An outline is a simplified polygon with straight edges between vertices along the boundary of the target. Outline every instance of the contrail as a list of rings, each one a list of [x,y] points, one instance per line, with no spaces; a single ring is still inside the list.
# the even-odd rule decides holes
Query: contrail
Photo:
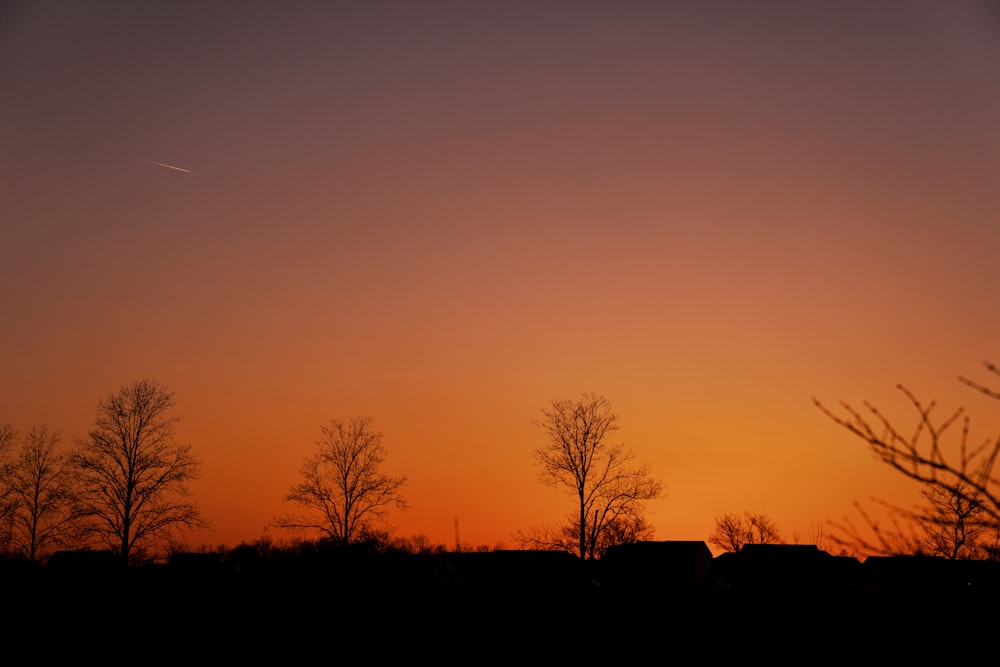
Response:
[[[163,163],[150,160],[146,160],[146,162],[163,167],[183,172],[187,173],[191,173],[190,170],[175,166]]]

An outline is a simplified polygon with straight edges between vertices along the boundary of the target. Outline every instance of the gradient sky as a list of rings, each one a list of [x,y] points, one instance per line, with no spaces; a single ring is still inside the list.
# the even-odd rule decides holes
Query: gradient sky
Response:
[[[204,466],[193,495],[216,530],[191,536],[192,544],[227,545],[258,539],[275,515],[295,509],[282,501],[327,419],[369,415],[384,434],[388,473],[408,475],[411,511],[391,515],[395,534],[461,543],[511,546],[514,531],[561,520],[574,501],[539,483],[531,451],[545,442],[534,422],[546,401],[592,392],[607,396],[619,416],[621,440],[666,483],[666,497],[648,506],[657,539],[706,540],[719,514],[748,510],[770,514],[787,536],[808,543],[818,526],[855,514],[851,504],[874,495],[909,504],[917,493],[811,403],[872,400],[907,427],[914,422],[897,381],[948,411],[963,404],[971,413],[976,440],[996,435],[998,406],[957,382],[960,373],[987,381],[982,362],[1000,361],[996,255],[1000,242],[1000,11],[995,3],[960,0],[857,2],[158,2],[8,1],[0,11],[0,418],[24,432],[37,423],[61,430],[67,445],[91,426],[97,399],[137,379],[155,379],[176,392],[180,442],[191,444]]]

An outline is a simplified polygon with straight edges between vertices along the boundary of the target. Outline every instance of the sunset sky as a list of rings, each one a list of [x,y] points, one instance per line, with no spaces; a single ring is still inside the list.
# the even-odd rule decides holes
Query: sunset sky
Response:
[[[61,431],[67,447],[91,427],[98,398],[138,379],[156,379],[176,393],[179,440],[192,446],[204,469],[191,491],[215,530],[190,536],[191,544],[228,545],[259,539],[273,517],[296,508],[282,501],[326,421],[368,415],[384,435],[388,473],[407,475],[410,510],[390,516],[396,536],[426,535],[433,543],[512,546],[515,531],[560,521],[574,500],[539,483],[531,451],[545,443],[534,422],[547,401],[593,392],[608,397],[619,417],[620,439],[665,483],[666,496],[648,506],[657,539],[707,540],[720,513],[750,511],[770,514],[787,538],[805,542],[826,522],[856,515],[852,505],[873,495],[909,504],[918,492],[812,404],[874,401],[908,430],[914,421],[897,381],[946,412],[965,405],[978,441],[1000,433],[1000,406],[957,382],[960,374],[988,382],[983,361],[1000,361],[997,257],[1000,235],[1000,7],[986,1],[776,2],[167,2],[14,0],[0,9],[0,417],[23,432],[40,423]]]

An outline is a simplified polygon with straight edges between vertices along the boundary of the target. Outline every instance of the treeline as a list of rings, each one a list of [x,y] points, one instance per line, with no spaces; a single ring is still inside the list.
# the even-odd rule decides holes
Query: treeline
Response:
[[[44,565],[16,559],[0,560],[0,572],[7,591],[44,582],[57,584],[71,590],[87,587],[94,591],[120,585],[176,588],[193,585],[201,592],[244,589],[262,592],[269,586],[285,594],[342,591],[376,593],[391,597],[414,595],[488,595],[491,599],[515,596],[536,597],[572,597],[594,601],[652,595],[723,602],[760,596],[832,601],[913,598],[946,595],[985,599],[1000,594],[1000,561],[955,560],[931,556],[870,556],[864,559],[833,555],[813,545],[751,544],[715,557],[702,541],[643,541],[610,547],[601,559],[583,560],[565,551],[505,550],[459,552],[434,549],[418,552],[368,542],[344,546],[318,540],[280,547],[264,543],[243,544],[229,551],[173,553],[167,562],[124,567],[115,553],[109,550],[75,550],[55,552]]]
[[[189,484],[200,476],[200,462],[190,446],[176,442],[175,395],[157,381],[139,380],[99,399],[90,431],[63,449],[61,433],[41,425],[19,434],[10,424],[0,424],[0,555],[42,564],[54,552],[85,549],[111,551],[125,565],[161,562],[184,548],[184,532],[213,527],[190,498]],[[890,514],[892,526],[887,528],[856,503],[864,524],[828,522],[833,530],[822,542],[841,555],[931,555],[953,560],[997,560],[1000,556],[1000,501],[993,468],[1000,455],[1000,437],[974,444],[969,441],[970,420],[961,407],[941,419],[933,415],[934,402],[925,403],[900,385],[916,414],[918,426],[908,438],[882,411],[867,403],[861,411],[844,402],[839,415],[814,398],[818,410],[869,447],[878,459],[917,483],[922,502],[909,508],[878,501]],[[574,399],[555,399],[543,406],[536,423],[544,443],[533,451],[540,481],[574,499],[569,512],[556,522],[526,527],[510,537],[517,548],[530,551],[558,551],[576,555],[582,562],[599,561],[610,548],[654,540],[654,530],[646,516],[646,504],[663,496],[664,482],[617,440],[618,418],[606,397],[587,392]],[[387,473],[383,436],[370,417],[359,416],[346,421],[332,419],[321,427],[315,453],[302,459],[300,478],[282,498],[298,510],[273,518],[261,531],[275,528],[342,548],[391,541],[384,528],[390,511],[407,511],[407,476]],[[720,550],[738,552],[743,545],[783,543],[775,522],[766,514],[746,512],[719,516],[709,541]],[[991,398],[1000,399],[1000,391],[962,377],[962,383]],[[947,433],[958,433],[957,456],[943,445]],[[985,364],[994,378],[1000,377],[997,366]],[[416,551],[443,550],[424,544]]]

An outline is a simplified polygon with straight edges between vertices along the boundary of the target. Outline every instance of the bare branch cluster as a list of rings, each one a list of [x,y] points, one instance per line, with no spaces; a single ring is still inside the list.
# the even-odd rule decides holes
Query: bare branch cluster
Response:
[[[920,492],[921,503],[912,508],[903,508],[877,498],[871,498],[872,502],[881,506],[888,512],[888,526],[879,521],[859,503],[853,504],[863,522],[861,526],[846,518],[840,522],[830,522],[835,531],[829,538],[849,551],[863,555],[895,556],[904,555],[924,555],[963,560],[1000,560],[1000,522],[993,517],[984,501],[960,482],[953,488],[946,488],[939,485],[925,485]]]
[[[1000,525],[1000,481],[993,472],[1000,449],[1000,437],[990,437],[976,444],[970,442],[970,418],[961,406],[940,418],[934,414],[936,402],[923,403],[904,385],[898,383],[897,388],[905,396],[915,412],[915,424],[910,431],[901,431],[889,417],[866,400],[860,410],[843,401],[839,403],[842,412],[838,414],[814,397],[813,402],[831,420],[865,442],[877,459],[921,485],[924,504],[916,509],[904,508],[876,499],[871,500],[889,509],[892,526],[886,529],[856,502],[856,507],[868,530],[868,536],[850,520],[833,524],[841,534],[837,541],[872,554],[893,555],[908,553],[927,553],[953,558],[980,557]],[[1000,392],[960,375],[959,381],[991,398],[1000,399]],[[988,362],[983,365],[991,375],[1000,377],[1000,369]]]
[[[7,482],[12,471],[11,464],[9,458],[13,449],[17,433],[11,424],[0,424],[0,553],[7,553],[13,538],[12,519],[16,504],[10,486]]]
[[[775,521],[765,514],[746,511],[741,515],[733,513],[728,513],[716,518],[715,528],[708,541],[714,546],[726,552],[738,552],[745,544],[781,544],[782,540],[779,529]]]
[[[557,525],[542,525],[515,532],[513,538],[520,548],[525,549],[555,551],[566,551],[572,553],[578,553],[581,530],[579,520],[574,514],[568,515],[565,521]],[[624,544],[653,540],[655,536],[655,529],[642,514],[620,515],[608,523],[599,535],[593,547],[594,557],[599,558],[613,545]]]

